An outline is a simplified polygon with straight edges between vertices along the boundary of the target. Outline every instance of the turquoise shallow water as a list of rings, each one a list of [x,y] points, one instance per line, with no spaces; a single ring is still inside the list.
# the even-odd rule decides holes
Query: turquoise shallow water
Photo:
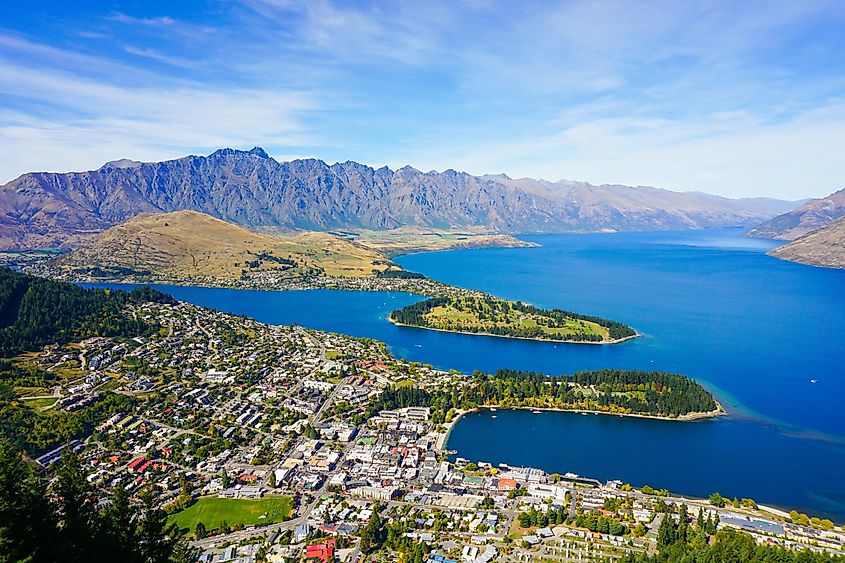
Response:
[[[845,301],[845,272],[787,263],[764,255],[775,243],[742,238],[736,230],[675,233],[634,233],[591,235],[548,235],[525,237],[543,246],[529,249],[478,249],[409,255],[397,259],[405,267],[446,282],[544,306],[606,316],[633,325],[645,337],[614,346],[570,345],[444,333],[392,326],[385,318],[391,310],[420,299],[410,294],[322,291],[268,292],[175,287],[163,287],[177,298],[274,323],[290,323],[384,340],[398,356],[464,371],[510,367],[556,374],[603,367],[655,369],[685,373],[710,387],[732,414],[728,417],[694,424],[567,414],[485,413],[469,416],[457,425],[448,444],[463,456],[485,461],[532,465],[552,470],[669,488],[680,493],[706,495],[715,490],[845,520]]]

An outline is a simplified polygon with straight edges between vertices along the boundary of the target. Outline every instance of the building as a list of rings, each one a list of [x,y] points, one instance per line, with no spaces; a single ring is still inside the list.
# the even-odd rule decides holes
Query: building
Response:
[[[508,478],[502,478],[498,480],[497,489],[500,491],[512,491],[517,489],[518,487],[516,480]]]
[[[293,536],[293,543],[298,543],[303,542],[310,532],[312,527],[306,523],[297,526],[294,531]]]
[[[331,538],[326,541],[327,542],[307,546],[305,557],[306,561],[320,561],[323,563],[334,561],[335,540]]]
[[[388,487],[377,487],[365,486],[349,491],[363,498],[381,501],[390,501],[398,494],[398,490],[396,488]]]

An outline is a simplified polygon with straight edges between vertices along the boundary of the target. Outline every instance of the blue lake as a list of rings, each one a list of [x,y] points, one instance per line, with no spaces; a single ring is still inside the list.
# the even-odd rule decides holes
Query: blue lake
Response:
[[[271,292],[175,287],[162,288],[180,299],[273,323],[288,323],[384,340],[395,355],[445,368],[494,370],[501,367],[538,370],[554,374],[604,367],[652,369],[685,373],[711,388],[732,416],[692,424],[562,413],[481,413],[466,417],[455,427],[448,444],[463,456],[484,461],[531,465],[558,472],[570,471],[603,479],[616,478],[706,497],[713,490],[845,520],[845,271],[800,266],[765,256],[774,242],[742,238],[737,230],[695,232],[525,236],[543,246],[526,249],[481,249],[407,255],[396,260],[405,267],[445,282],[539,305],[604,316],[630,324],[646,336],[623,344],[608,346],[560,344],[453,334],[393,326],[385,320],[390,311],[421,298],[410,294],[318,291]]]

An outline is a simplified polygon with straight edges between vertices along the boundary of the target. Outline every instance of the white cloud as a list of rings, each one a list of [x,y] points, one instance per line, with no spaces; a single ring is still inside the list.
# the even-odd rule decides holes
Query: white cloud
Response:
[[[196,61],[166,55],[152,48],[140,48],[128,45],[123,48],[126,53],[140,57],[146,58],[175,67],[184,68],[191,68],[196,65]]]
[[[106,161],[121,157],[137,159],[160,159],[195,150],[213,150],[222,146],[251,147],[259,142],[277,146],[297,146],[314,143],[302,123],[302,116],[315,108],[315,99],[305,93],[247,88],[207,89],[188,83],[140,87],[121,87],[57,71],[38,71],[0,61],[0,93],[16,98],[26,97],[28,104],[51,108],[42,116],[8,109],[0,114],[0,146],[14,149],[0,151],[0,170],[5,181],[27,171],[48,169],[73,170],[96,168]]]
[[[144,17],[140,18],[131,16],[120,12],[116,12],[107,17],[109,20],[124,24],[133,25],[140,25],[158,27],[169,27],[175,24],[175,20],[171,17],[167,16],[151,17]]]
[[[553,133],[520,135],[506,142],[475,143],[456,138],[449,144],[430,142],[437,150],[415,153],[413,149],[398,155],[398,160],[418,161],[423,169],[454,167],[475,173],[504,172],[513,177],[539,177],[551,180],[565,179],[634,185],[650,185],[680,190],[696,190],[733,197],[746,196],[764,196],[794,199],[827,195],[845,185],[841,164],[841,157],[845,135],[845,102],[840,101],[785,121],[765,122],[743,112],[718,114],[699,119],[668,119],[625,117],[582,121]]]
[[[368,0],[363,2],[268,0],[241,0],[216,4],[201,22],[165,14],[107,13],[87,28],[95,34],[66,43],[0,34],[0,179],[34,168],[87,168],[121,156],[140,159],[169,157],[226,146],[262,145],[278,153],[440,169],[450,167],[478,173],[504,171],[510,174],[707,190],[728,195],[771,194],[794,198],[831,192],[842,182],[840,158],[845,129],[841,108],[845,87],[845,66],[828,29],[845,22],[845,12],[837,1],[775,2],[760,10],[760,5],[720,1],[692,4],[667,1],[575,0],[564,2],[469,0],[427,2]]]

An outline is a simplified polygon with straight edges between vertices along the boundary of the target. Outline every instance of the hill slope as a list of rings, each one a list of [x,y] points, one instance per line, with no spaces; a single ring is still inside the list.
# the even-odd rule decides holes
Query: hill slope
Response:
[[[746,235],[761,238],[769,238],[781,240],[794,240],[830,224],[845,215],[845,188],[823,198],[814,199],[791,211],[777,216],[749,230]]]
[[[76,249],[56,259],[54,265],[64,270],[91,271],[94,277],[102,273],[120,273],[139,276],[150,275],[167,278],[196,277],[212,277],[220,279],[239,279],[243,272],[283,271],[292,276],[322,271],[330,275],[355,276],[369,276],[376,270],[386,269],[390,263],[375,251],[326,233],[309,232],[279,238],[252,232],[238,226],[196,211],[179,211],[170,213],[146,213],[105,231]]]
[[[505,233],[622,230],[685,229],[752,225],[793,207],[793,203],[768,200],[735,200],[702,194],[620,186],[593,186],[583,183],[551,183],[532,180],[512,180],[504,176],[474,176],[452,170],[425,173],[406,166],[395,171],[348,162],[329,165],[319,160],[309,159],[278,163],[260,148],[247,151],[221,149],[207,157],[192,156],[156,163],[145,163],[123,160],[106,164],[98,170],[76,173],[28,173],[0,187],[0,249],[27,249],[78,245],[80,241],[143,212],[195,210],[250,228],[327,230],[340,229],[389,229],[407,225],[439,229],[483,227]]]
[[[809,265],[822,266],[836,268],[845,268],[845,217],[843,217],[825,227],[805,235],[785,245],[771,251],[770,254],[782,259]]]
[[[145,333],[150,327],[143,322],[123,315],[120,311],[128,304],[150,301],[163,302],[174,302],[170,296],[148,288],[140,288],[130,292],[83,288],[73,284],[61,283],[0,268],[0,358],[14,356],[22,351],[33,350],[50,343],[84,339],[91,336],[134,336]]]

